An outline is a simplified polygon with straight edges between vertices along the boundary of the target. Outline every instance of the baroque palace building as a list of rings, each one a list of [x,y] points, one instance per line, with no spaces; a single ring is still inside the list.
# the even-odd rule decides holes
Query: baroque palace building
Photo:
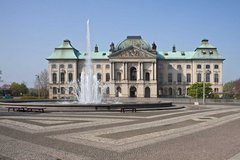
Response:
[[[111,43],[109,51],[99,51],[97,44],[92,54],[93,70],[101,84],[109,83],[110,84],[106,92],[107,96],[112,97],[167,97],[186,96],[188,88],[190,85],[196,82],[208,82],[212,84],[212,88],[215,93],[221,93],[223,89],[223,62],[224,60],[218,52],[217,48],[210,44],[207,39],[203,39],[200,46],[193,51],[177,51],[175,46],[173,46],[171,51],[161,51],[157,50],[157,45],[154,43],[151,45],[142,39],[141,36],[129,36],[115,47],[114,43]],[[73,97],[72,92],[73,88],[69,87],[69,82],[79,80],[84,67],[84,64],[86,53],[80,52],[74,48],[69,40],[64,40],[63,44],[56,48],[52,54],[47,58],[48,62],[49,82],[49,99],[56,99],[69,98]]]

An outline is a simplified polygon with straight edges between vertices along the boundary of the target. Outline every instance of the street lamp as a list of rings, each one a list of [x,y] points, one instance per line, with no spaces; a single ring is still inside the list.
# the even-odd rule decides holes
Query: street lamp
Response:
[[[35,75],[37,78],[38,82],[37,86],[38,84],[38,99],[40,99],[40,82],[39,75]]]

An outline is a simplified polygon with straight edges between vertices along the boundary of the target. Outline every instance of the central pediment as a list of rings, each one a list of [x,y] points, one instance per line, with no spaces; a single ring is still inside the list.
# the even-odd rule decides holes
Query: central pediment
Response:
[[[156,55],[152,53],[142,49],[135,46],[131,46],[133,47],[126,48],[122,50],[120,50],[109,55],[109,58],[118,59],[156,59]]]

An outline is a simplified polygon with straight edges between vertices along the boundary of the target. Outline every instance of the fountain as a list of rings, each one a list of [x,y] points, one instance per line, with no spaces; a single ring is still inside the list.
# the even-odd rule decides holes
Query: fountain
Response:
[[[106,93],[106,89],[111,85],[109,83],[103,84],[100,83],[97,78],[97,75],[93,73],[93,68],[91,52],[90,33],[89,20],[87,21],[86,48],[86,53],[87,55],[85,60],[84,69],[81,73],[80,81],[71,82],[68,86],[73,88],[72,94],[74,94],[80,104],[94,104],[103,103],[104,99],[103,95]]]
[[[82,104],[95,103],[100,103],[102,99],[102,96],[99,90],[99,86],[100,82],[97,80],[97,76],[93,72],[92,58],[91,54],[90,35],[89,20],[87,20],[86,48],[86,53],[87,55],[85,60],[84,69],[81,74],[80,80],[81,81],[72,83],[73,85],[73,93],[77,98],[78,102]]]

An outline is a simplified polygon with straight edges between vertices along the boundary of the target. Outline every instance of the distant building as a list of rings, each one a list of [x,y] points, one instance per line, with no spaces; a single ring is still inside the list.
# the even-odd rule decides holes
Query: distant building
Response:
[[[114,43],[111,43],[109,51],[99,51],[97,44],[92,55],[94,71],[101,83],[109,82],[111,85],[107,92],[108,96],[112,97],[116,97],[120,96],[125,97],[162,97],[183,96],[187,95],[187,91],[189,86],[194,83],[203,81],[212,83],[212,88],[215,93],[222,92],[223,88],[223,62],[224,60],[215,47],[210,44],[207,39],[203,39],[200,46],[193,51],[178,51],[174,45],[171,51],[159,51],[155,42],[151,45],[142,39],[141,36],[129,36],[115,47]],[[48,62],[49,82],[49,98],[53,99],[68,98],[72,96],[68,84],[69,82],[78,80],[84,67],[84,60],[86,56],[86,53],[80,52],[72,46],[69,40],[64,40],[63,44],[56,48],[52,54],[47,58]]]

